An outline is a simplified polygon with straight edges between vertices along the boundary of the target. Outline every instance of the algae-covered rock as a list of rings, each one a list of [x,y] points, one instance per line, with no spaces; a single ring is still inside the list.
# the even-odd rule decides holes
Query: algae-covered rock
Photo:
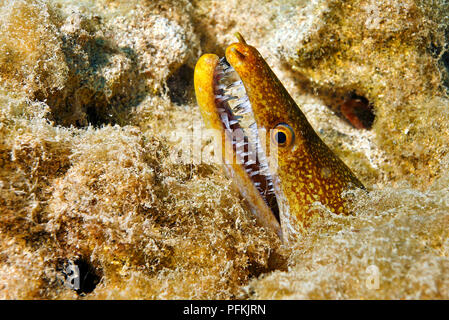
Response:
[[[442,172],[440,160],[447,152],[446,143],[449,137],[448,99],[443,84],[448,71],[444,66],[443,57],[447,49],[448,5],[446,1],[379,1],[355,0],[351,1],[312,1],[289,7],[285,14],[278,17],[276,30],[270,44],[276,54],[302,77],[300,85],[309,90],[314,90],[321,99],[338,113],[343,103],[355,96],[366,98],[373,107],[375,118],[372,130],[375,134],[375,143],[387,157],[381,165],[383,174],[387,174],[389,181],[406,178],[415,185],[425,185]]]
[[[1,138],[1,169],[0,234],[1,238],[0,297],[5,298],[75,298],[86,295],[90,298],[229,298],[242,294],[240,287],[250,278],[274,267],[278,240],[257,226],[236,192],[215,168],[205,165],[179,165],[170,158],[170,145],[150,122],[176,117],[176,110],[166,95],[156,96],[164,92],[165,81],[184,64],[192,68],[198,52],[193,35],[178,24],[177,10],[160,10],[170,2],[161,1],[157,11],[150,5],[137,11],[138,3],[109,11],[103,16],[99,15],[98,7],[73,3],[66,12],[63,1],[58,7],[44,1],[1,2],[6,21],[2,20],[1,38],[9,40],[2,45]],[[77,286],[69,281],[67,267],[76,268],[87,280]],[[108,126],[100,128],[103,123],[133,121],[149,132],[143,132],[136,126]],[[132,108],[140,99],[141,103],[136,110]],[[20,43],[28,50],[11,51],[20,49]]]
[[[54,9],[45,2],[39,1],[4,1],[0,2],[0,12],[1,16],[0,25],[0,77],[2,86],[9,90],[24,91],[30,94],[37,92],[47,94],[63,87],[68,73],[68,68],[65,62],[61,37],[58,26],[61,21]]]
[[[137,127],[112,127],[79,129],[55,127],[43,118],[47,105],[10,99],[11,110],[2,121],[2,157],[0,219],[2,264],[0,276],[2,280],[1,298],[76,298],[78,294],[63,285],[63,272],[66,261],[84,261],[99,282],[92,293],[86,289],[93,284],[82,286],[80,292],[94,298],[231,298],[241,294],[240,286],[253,276],[276,265],[275,254],[280,242],[258,226],[241,203],[238,196],[214,169],[204,165],[180,166],[171,160],[166,142],[155,138],[146,140]],[[40,108],[42,114],[24,116]]]
[[[368,298],[383,299],[449,298],[448,274],[449,184],[447,146],[449,131],[447,8],[446,1],[378,1],[364,0],[336,1],[246,0],[230,1],[198,0],[120,1],[0,0],[0,299],[211,299]],[[192,70],[201,52],[222,54],[237,30],[258,48],[300,106],[319,135],[349,165],[369,189],[369,193],[349,193],[355,216],[333,216],[316,203],[317,221],[291,248],[282,245],[275,235],[257,225],[251,211],[218,164],[198,161],[197,156],[213,152],[212,141],[198,139],[203,125],[192,91]],[[375,116],[371,128],[354,128],[355,116],[347,112],[362,106]],[[84,277],[81,283],[72,282],[73,269]]]
[[[139,1],[127,2],[125,7],[105,12],[96,4],[89,2],[62,2],[56,7],[48,1],[5,1],[0,8],[3,17],[0,25],[2,41],[0,56],[2,60],[0,77],[10,90],[25,91],[30,98],[47,102],[52,111],[48,118],[63,126],[84,126],[90,123],[97,125],[105,123],[121,123],[131,107],[137,105],[149,91],[153,94],[161,92],[168,77],[184,64],[192,65],[199,54],[198,43],[188,24],[180,25],[176,22],[177,16],[183,13],[188,16],[187,10],[178,3],[178,9],[163,13],[141,5]]]
[[[362,192],[352,195],[358,198],[355,209],[359,215],[346,217],[333,215],[331,219],[327,217],[316,223],[298,244],[289,260],[291,267],[288,271],[276,271],[251,282],[249,287],[255,299],[444,299],[448,297],[449,279],[448,274],[449,262],[448,255],[449,205],[447,177],[437,181],[426,193],[404,187],[399,190],[389,188],[371,191],[368,196]],[[330,214],[322,210],[322,217]]]

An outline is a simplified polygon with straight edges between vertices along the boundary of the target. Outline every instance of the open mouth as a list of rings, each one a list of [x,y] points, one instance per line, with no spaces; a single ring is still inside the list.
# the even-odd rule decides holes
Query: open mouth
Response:
[[[222,57],[216,67],[214,74],[214,84],[215,104],[223,126],[232,142],[233,157],[236,162],[243,166],[249,178],[279,223],[280,223],[279,212],[279,208],[274,191],[273,178],[269,170],[268,161],[262,145],[266,144],[267,134],[263,128],[259,129],[255,120],[251,105],[243,84],[234,68],[227,62],[225,57]]]

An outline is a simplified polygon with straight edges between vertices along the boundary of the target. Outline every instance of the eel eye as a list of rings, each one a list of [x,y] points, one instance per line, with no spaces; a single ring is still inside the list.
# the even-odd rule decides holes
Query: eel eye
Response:
[[[277,146],[280,147],[286,147],[291,146],[295,139],[294,131],[293,130],[288,124],[284,123],[280,123],[272,130],[271,135],[272,142]]]

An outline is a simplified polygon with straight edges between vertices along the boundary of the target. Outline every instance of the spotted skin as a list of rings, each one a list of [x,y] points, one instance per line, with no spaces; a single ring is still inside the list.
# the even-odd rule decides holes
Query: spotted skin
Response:
[[[257,50],[245,42],[241,35],[237,34],[239,42],[231,44],[226,50],[226,59],[239,75],[250,101],[256,122],[259,129],[264,128],[267,133],[267,145],[263,146],[267,155],[273,153],[277,155],[277,169],[271,172],[274,179],[276,196],[280,205],[281,222],[283,234],[293,230],[293,233],[302,233],[310,223],[311,205],[315,202],[319,201],[331,211],[337,214],[348,214],[348,205],[342,197],[343,191],[352,187],[364,188],[362,184],[351,171],[325,144],[316,133],[300,109]],[[290,145],[283,147],[279,146],[273,150],[269,150],[270,131],[281,123],[285,123],[293,129],[294,139]]]

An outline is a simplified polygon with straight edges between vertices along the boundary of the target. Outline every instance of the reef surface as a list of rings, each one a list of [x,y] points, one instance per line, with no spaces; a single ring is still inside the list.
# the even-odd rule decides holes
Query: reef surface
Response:
[[[395,0],[324,0],[302,1],[280,0],[215,0],[101,1],[41,0],[0,0],[0,299],[444,299],[449,299],[449,145],[449,28],[447,1]],[[300,106],[321,138],[346,162],[367,187],[370,193],[348,192],[355,216],[335,216],[316,204],[316,222],[290,247],[283,246],[275,235],[258,226],[247,205],[218,164],[200,160],[196,155],[213,153],[212,141],[199,139],[203,125],[193,92],[193,68],[200,54],[210,52],[222,55],[238,30],[249,43],[257,47]],[[75,265],[84,276],[78,287],[67,281]]]

